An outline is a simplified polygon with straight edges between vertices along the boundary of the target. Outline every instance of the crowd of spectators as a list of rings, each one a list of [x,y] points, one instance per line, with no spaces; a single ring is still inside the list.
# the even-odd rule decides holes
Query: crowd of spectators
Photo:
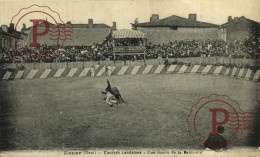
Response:
[[[220,56],[242,58],[251,58],[255,59],[259,58],[260,50],[259,39],[252,37],[253,38],[234,41],[233,43],[227,43],[222,40],[209,40],[205,41],[195,40],[188,40],[174,41],[167,44],[154,44],[148,43],[146,46],[146,59],[155,59],[159,57],[164,58],[174,58],[197,57],[203,57]],[[87,61],[114,60],[132,60],[139,59],[143,59],[143,55],[127,56],[118,56],[114,59],[113,52],[113,46],[109,44],[102,44],[96,43],[91,46],[72,46],[62,47],[58,46],[54,47],[43,45],[37,48],[31,49],[27,47],[20,49],[15,50],[10,49],[10,50],[2,48],[0,54],[0,61],[3,62],[22,62],[20,61],[30,62],[34,61],[39,62],[64,62]],[[139,44],[135,42],[126,44],[123,39],[116,42],[115,46],[135,46]]]
[[[142,45],[142,43],[143,45],[142,40],[129,39],[130,38],[122,39],[124,38],[120,39],[115,39],[114,44],[115,42],[115,46],[135,46]]]
[[[249,38],[251,39],[237,40],[232,43],[229,43],[229,44],[222,40],[209,40],[205,41],[195,40],[184,40],[171,42],[167,44],[153,44],[149,43],[147,46],[147,58],[156,58],[160,57],[164,58],[167,56],[170,58],[175,58],[198,57],[204,57],[219,56],[241,58],[252,58],[254,59],[259,58],[260,50],[260,45],[258,39],[254,38]]]
[[[26,62],[65,62],[86,61],[93,61],[101,60],[112,59],[111,53],[112,51],[112,47],[106,46],[102,44],[96,43],[91,46],[69,46],[63,47],[59,46],[59,45],[54,47],[52,46],[43,45],[39,47],[32,49],[31,49],[27,47],[20,49],[16,49],[15,51],[12,49],[2,49],[2,51],[0,54],[0,60],[3,62],[13,62],[11,61],[19,62],[22,60]]]
[[[177,58],[196,57],[205,56],[205,57],[210,55],[213,56],[223,56],[224,53],[226,49],[226,45],[224,41],[220,40],[212,41],[205,41],[205,42],[197,40],[180,40],[182,41],[177,41],[171,42],[167,44],[151,44],[149,43],[147,47],[147,52],[148,58],[156,58],[160,55],[163,59],[167,56],[170,58]]]

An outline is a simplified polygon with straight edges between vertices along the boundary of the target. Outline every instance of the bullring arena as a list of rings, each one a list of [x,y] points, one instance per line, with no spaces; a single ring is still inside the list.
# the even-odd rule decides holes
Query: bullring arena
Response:
[[[1,130],[9,140],[1,142],[2,147],[8,148],[23,149],[27,148],[36,149],[40,149],[53,148],[57,149],[68,148],[109,148],[167,148],[198,149],[190,136],[188,136],[186,120],[192,106],[197,102],[199,98],[207,96],[211,94],[220,94],[227,95],[238,102],[245,112],[252,112],[255,118],[257,115],[257,105],[259,105],[259,84],[259,71],[254,71],[250,69],[210,65],[177,65],[173,64],[165,68],[165,65],[160,65],[112,66],[112,75],[107,77],[104,65],[95,65],[95,75],[91,76],[89,68],[69,68],[47,69],[37,69],[8,72],[1,73],[1,102],[4,106],[1,114],[3,118],[2,122],[6,124]],[[103,99],[104,96],[100,93],[106,86],[106,79],[108,78],[112,86],[116,86],[120,91],[122,96],[127,103],[122,103],[118,106],[109,107]],[[255,129],[251,130],[246,130],[242,140],[236,146],[237,148],[248,146],[254,143]],[[256,125],[257,119],[252,122],[252,125]],[[201,123],[202,126],[206,124]]]
[[[43,156],[47,157],[69,156],[121,156],[138,155],[143,157],[148,155],[165,156],[222,156],[251,157],[260,155],[260,53],[260,20],[255,11],[260,9],[255,0],[248,3],[243,1],[190,0],[186,2],[177,0],[171,1],[153,1],[149,0],[139,1],[102,1],[98,2],[77,0],[61,2],[48,0],[39,2],[25,1],[2,2],[0,13],[5,16],[0,21],[0,157],[22,157]]]

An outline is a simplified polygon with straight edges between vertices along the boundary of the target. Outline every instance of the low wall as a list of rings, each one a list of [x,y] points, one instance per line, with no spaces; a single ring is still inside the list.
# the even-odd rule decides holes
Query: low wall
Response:
[[[97,65],[93,68],[70,68],[48,69],[43,69],[11,71],[0,71],[0,80],[9,80],[28,79],[26,80],[35,79],[45,79],[49,78],[74,77],[108,77],[111,75],[115,75],[119,76],[126,75],[136,75],[159,74],[202,74],[219,75],[226,76],[248,80],[259,81],[260,77],[260,69],[254,69],[239,67],[220,66],[210,65],[180,65],[174,64],[169,66],[165,67],[165,65],[150,65],[144,66],[146,65],[136,66],[112,66],[110,71],[106,71],[105,65]]]
[[[140,60],[132,62],[133,61],[118,61],[114,63],[113,61],[95,61],[75,62],[63,62],[43,63],[8,63],[4,64],[4,63],[0,64],[0,67],[11,68],[16,68],[22,65],[25,67],[25,70],[40,69],[49,69],[70,68],[86,68],[97,65],[103,65],[120,66],[128,66],[149,65],[159,65],[164,63],[164,59],[148,59],[150,60],[146,60],[146,62]],[[169,58],[170,63],[179,60],[177,61],[188,62],[194,64],[199,64],[203,63],[208,64],[218,63],[225,64],[233,64],[235,65],[248,64],[252,66],[259,66],[260,64],[260,60],[238,58],[224,57],[209,57],[205,58],[201,57],[193,57],[189,58]]]

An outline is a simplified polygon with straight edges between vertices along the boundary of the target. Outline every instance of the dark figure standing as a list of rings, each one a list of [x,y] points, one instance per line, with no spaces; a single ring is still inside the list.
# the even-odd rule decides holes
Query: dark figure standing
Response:
[[[164,62],[165,67],[165,71],[166,71],[169,64],[168,57],[167,57]]]

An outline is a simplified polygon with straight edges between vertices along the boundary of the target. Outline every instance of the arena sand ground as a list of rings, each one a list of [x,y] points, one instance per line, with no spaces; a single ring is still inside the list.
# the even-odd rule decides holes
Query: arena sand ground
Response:
[[[114,76],[110,77],[60,78],[53,78],[45,79],[5,81],[0,81],[1,111],[0,115],[1,129],[1,149],[44,149],[53,148],[57,149],[64,148],[127,148],[131,147],[138,148],[184,148],[201,149],[194,144],[192,139],[188,134],[188,128],[186,120],[192,106],[200,97],[204,97],[214,93],[227,95],[238,102],[244,111],[255,113],[257,106],[259,106],[259,83],[221,76],[178,74],[164,74],[162,75]],[[100,91],[106,89],[106,78],[109,78],[112,86],[117,86],[123,97],[127,103],[116,106],[110,107],[106,104]],[[242,140],[236,146],[243,146],[252,144],[256,138],[255,129],[246,131]],[[254,116],[259,118],[259,114]],[[199,125],[207,125],[202,123]]]

